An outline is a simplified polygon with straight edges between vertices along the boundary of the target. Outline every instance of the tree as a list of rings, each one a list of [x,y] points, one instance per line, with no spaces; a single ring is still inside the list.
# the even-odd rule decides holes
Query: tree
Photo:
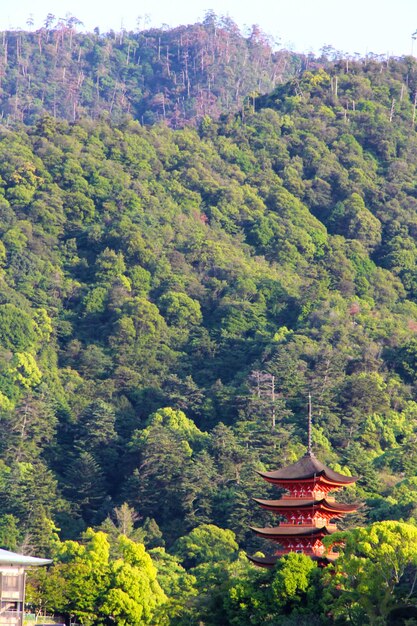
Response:
[[[39,457],[31,462],[16,462],[7,467],[4,462],[0,463],[0,507],[3,514],[9,517],[4,518],[10,531],[10,540],[13,540],[13,519],[18,521],[19,541],[27,546],[28,550],[35,550],[42,554],[50,554],[56,538],[56,528],[51,520],[66,507],[58,491],[56,478]]]
[[[146,439],[152,428],[162,426],[190,443],[195,443],[202,442],[208,439],[207,434],[200,431],[194,422],[186,416],[184,412],[180,410],[176,410],[170,407],[166,407],[160,409],[151,415],[147,422],[147,426],[140,434],[141,439]]]
[[[259,626],[265,623],[302,625],[313,624],[323,626],[328,622],[321,613],[319,572],[315,562],[309,557],[302,554],[291,553],[279,559],[274,570],[261,570],[248,563],[247,558],[243,555],[228,568],[229,577],[224,596],[224,607],[229,623],[234,626],[244,623],[249,623]],[[316,588],[318,593],[313,593]]]
[[[2,304],[0,307],[0,344],[5,348],[18,352],[22,352],[33,347],[36,339],[34,323],[30,316],[27,312],[23,311],[12,304]]]
[[[51,402],[41,390],[36,394],[29,389],[23,396],[12,411],[3,411],[0,420],[3,431],[3,441],[2,450],[3,458],[29,462],[38,457],[43,447],[53,443],[56,430],[57,419]]]
[[[299,609],[305,605],[308,590],[311,583],[312,573],[317,567],[315,562],[309,557],[303,554],[290,553],[278,561],[278,566],[273,579],[271,587],[275,600],[280,607],[286,607],[286,612],[290,612],[289,605],[291,606],[291,610]]]
[[[334,604],[334,616],[349,617],[356,615],[354,623],[368,623],[372,626],[386,623],[391,611],[397,607],[406,604],[417,606],[415,583],[417,576],[417,527],[401,522],[387,521],[377,522],[366,528],[357,528],[351,531],[336,533],[325,540],[328,549],[334,545],[342,552],[334,567],[329,569],[326,575],[327,590],[331,595],[328,601]]]
[[[161,309],[168,323],[177,327],[182,328],[192,326],[201,323],[202,317],[200,305],[196,300],[194,300],[184,293],[170,291],[163,295],[160,300]]]
[[[12,515],[8,514],[3,514],[5,515],[0,516],[0,547],[6,549],[13,551],[16,551],[17,549],[19,538],[18,520]]]
[[[73,457],[66,470],[64,478],[64,494],[74,502],[76,514],[80,515],[86,524],[102,520],[108,511],[104,504],[106,497],[106,485],[103,471],[93,455],[88,451],[81,451],[78,455]]]
[[[140,519],[140,515],[132,508],[127,503],[123,503],[120,507],[115,507],[112,512],[104,521],[100,526],[100,529],[107,534],[112,549],[114,550],[117,543],[118,537],[122,534],[133,541],[143,543],[144,539],[146,535],[146,531],[142,528],[138,528],[137,524]]]
[[[174,432],[161,425],[157,424],[143,431],[139,436],[135,435],[132,444],[132,449],[138,456],[135,469],[124,485],[124,493],[129,504],[139,511],[141,515],[155,518],[167,535],[172,532],[177,533],[182,522],[184,507],[184,477],[186,473],[186,468],[192,464],[192,449],[186,439],[178,432]]]
[[[158,572],[158,581],[165,593],[168,599],[168,604],[164,608],[170,619],[170,623],[177,624],[187,623],[194,619],[198,619],[197,614],[193,611],[194,601],[198,593],[195,586],[196,580],[195,576],[187,572],[185,568],[180,564],[178,557],[167,553],[163,547],[156,547],[148,551]]]
[[[122,626],[133,626],[139,624],[157,624],[159,620],[155,618],[168,599],[157,581],[157,570],[143,545],[135,543],[121,534],[118,543],[122,557],[111,564],[110,587],[107,591],[100,612],[110,617]]]
[[[254,567],[248,560],[245,554],[241,554],[238,560],[229,566],[227,571],[229,578],[223,589],[222,600],[222,609],[227,618],[228,623],[235,626],[245,623],[257,626],[267,623],[281,623],[280,607],[275,601],[275,597],[270,588],[276,572]]]
[[[76,618],[83,624],[99,624],[115,621],[124,626],[134,626],[138,624],[160,624],[157,614],[168,600],[157,581],[157,571],[143,545],[135,543],[121,534],[117,541],[120,557],[114,560],[110,558],[110,546],[106,534],[88,529],[83,536],[83,544],[68,540],[59,546],[54,563],[48,574],[33,572],[31,588],[31,599],[41,605]]]
[[[343,203],[343,207],[337,207],[332,215],[332,221],[338,224],[339,231],[351,238],[357,239],[363,242],[366,247],[372,249],[380,243],[381,239],[381,225],[378,219],[367,209],[363,200],[357,193],[353,193],[348,200]],[[339,218],[336,216],[339,209],[341,214]]]
[[[237,557],[238,546],[235,540],[235,536],[233,532],[229,530],[225,530],[211,524],[204,524],[192,530],[188,535],[179,538],[175,545],[175,554],[183,558],[187,564],[191,564],[195,566],[203,563],[232,560]]]
[[[118,438],[115,429],[115,415],[113,406],[101,399],[97,399],[88,405],[81,414],[77,426],[77,430],[75,438],[75,445],[80,449],[90,452],[94,458],[100,465],[103,471],[106,475],[110,474],[113,476],[114,472],[113,467],[117,458],[117,444]]]

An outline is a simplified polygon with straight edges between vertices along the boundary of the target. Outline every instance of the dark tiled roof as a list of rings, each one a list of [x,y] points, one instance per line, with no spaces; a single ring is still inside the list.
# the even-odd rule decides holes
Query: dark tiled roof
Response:
[[[294,536],[329,535],[336,531],[325,526],[321,527],[309,526],[276,526],[278,527],[264,528],[249,527],[252,531],[259,535],[271,538],[277,537]]]
[[[313,500],[292,499],[288,498],[276,500],[266,500],[255,498],[253,498],[254,501],[262,506],[269,508],[285,509],[288,508],[313,508],[313,507],[326,509],[330,511],[347,513],[356,511],[360,504],[349,504],[334,502],[328,502],[325,498]]]
[[[351,476],[346,476],[335,471],[327,467],[317,459],[313,453],[307,453],[298,461],[290,465],[275,471],[269,472],[257,472],[264,478],[283,482],[293,480],[300,480],[323,476],[327,478],[331,482],[338,484],[350,484],[357,481],[359,477]]]
[[[261,557],[246,555],[248,559],[256,565],[269,568],[273,567],[276,563],[279,557],[275,556],[269,556]]]

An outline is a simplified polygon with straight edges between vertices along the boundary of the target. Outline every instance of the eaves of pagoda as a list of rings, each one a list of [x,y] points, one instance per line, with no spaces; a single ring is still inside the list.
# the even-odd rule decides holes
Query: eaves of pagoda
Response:
[[[299,525],[295,526],[288,525],[282,526],[260,528],[254,527],[249,527],[253,532],[259,536],[278,541],[285,537],[306,537],[313,536],[322,537],[333,534],[337,529],[328,527],[330,526],[303,526]]]
[[[277,500],[268,500],[253,498],[253,501],[260,505],[264,509],[278,513],[282,513],[304,509],[308,509],[312,511],[321,511],[330,513],[334,513],[334,515],[351,513],[356,511],[360,505],[355,503],[349,504],[329,501],[326,498],[316,499],[284,498]]]
[[[285,487],[289,484],[300,482],[308,483],[321,481],[321,483],[335,488],[345,486],[356,482],[359,478],[355,476],[347,476],[339,473],[326,466],[318,460],[312,452],[308,452],[298,461],[281,469],[269,472],[257,472],[260,476],[269,482]]]

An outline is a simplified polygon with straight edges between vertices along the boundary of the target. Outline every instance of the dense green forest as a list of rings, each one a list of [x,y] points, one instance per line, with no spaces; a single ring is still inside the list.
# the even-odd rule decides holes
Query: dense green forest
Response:
[[[172,129],[174,105],[165,121],[143,93],[133,108],[122,107],[115,93],[113,121],[94,97],[77,110],[73,121],[64,98],[57,94],[60,109],[47,115],[54,98],[45,92],[44,105],[7,111],[0,132],[0,422],[0,545],[53,557],[56,565],[33,576],[28,596],[36,609],[72,614],[82,624],[225,624],[404,624],[416,606],[417,408],[417,218],[417,61],[408,59],[336,61],[318,69],[296,72],[268,95],[234,100],[240,112],[229,111],[221,96],[201,115],[188,99],[194,126]],[[250,534],[248,526],[273,522],[250,499],[271,493],[255,472],[294,461],[306,451],[307,393],[313,396],[315,454],[333,468],[362,477],[344,497],[363,501],[365,507],[345,521],[341,537],[346,547],[332,575],[302,555],[288,555],[273,572],[255,569],[243,554],[270,548]],[[146,46],[155,65],[159,48],[138,36],[79,36],[67,28],[61,39],[43,29],[36,54],[45,55],[44,88],[48,90],[51,59],[75,59],[87,64],[88,39],[97,54],[108,46],[135,84],[127,54],[139,73]],[[16,45],[2,76],[1,102],[21,102],[7,86],[35,52],[36,34],[8,33],[2,47]],[[175,39],[192,29],[163,33]],[[268,57],[268,72],[282,58]],[[111,93],[116,80],[106,65]],[[93,64],[86,85],[98,74]],[[194,29],[209,33],[207,24]],[[239,36],[240,47],[251,42]]]

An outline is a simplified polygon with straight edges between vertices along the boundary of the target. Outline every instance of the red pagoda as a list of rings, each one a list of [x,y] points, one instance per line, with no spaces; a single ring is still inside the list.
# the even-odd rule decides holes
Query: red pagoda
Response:
[[[311,398],[309,397],[309,411],[308,452],[298,461],[284,468],[270,472],[258,472],[266,481],[284,489],[288,492],[277,500],[254,499],[263,509],[271,511],[283,517],[285,521],[280,522],[278,526],[262,528],[250,528],[256,535],[266,538],[278,545],[272,556],[263,557],[249,556],[254,564],[264,567],[272,567],[279,557],[290,552],[305,553],[323,565],[337,558],[337,553],[326,554],[322,540],[324,536],[334,533],[337,529],[335,522],[346,514],[357,510],[358,505],[338,503],[329,493],[355,482],[358,478],[341,474],[325,466],[313,454],[311,448]]]

